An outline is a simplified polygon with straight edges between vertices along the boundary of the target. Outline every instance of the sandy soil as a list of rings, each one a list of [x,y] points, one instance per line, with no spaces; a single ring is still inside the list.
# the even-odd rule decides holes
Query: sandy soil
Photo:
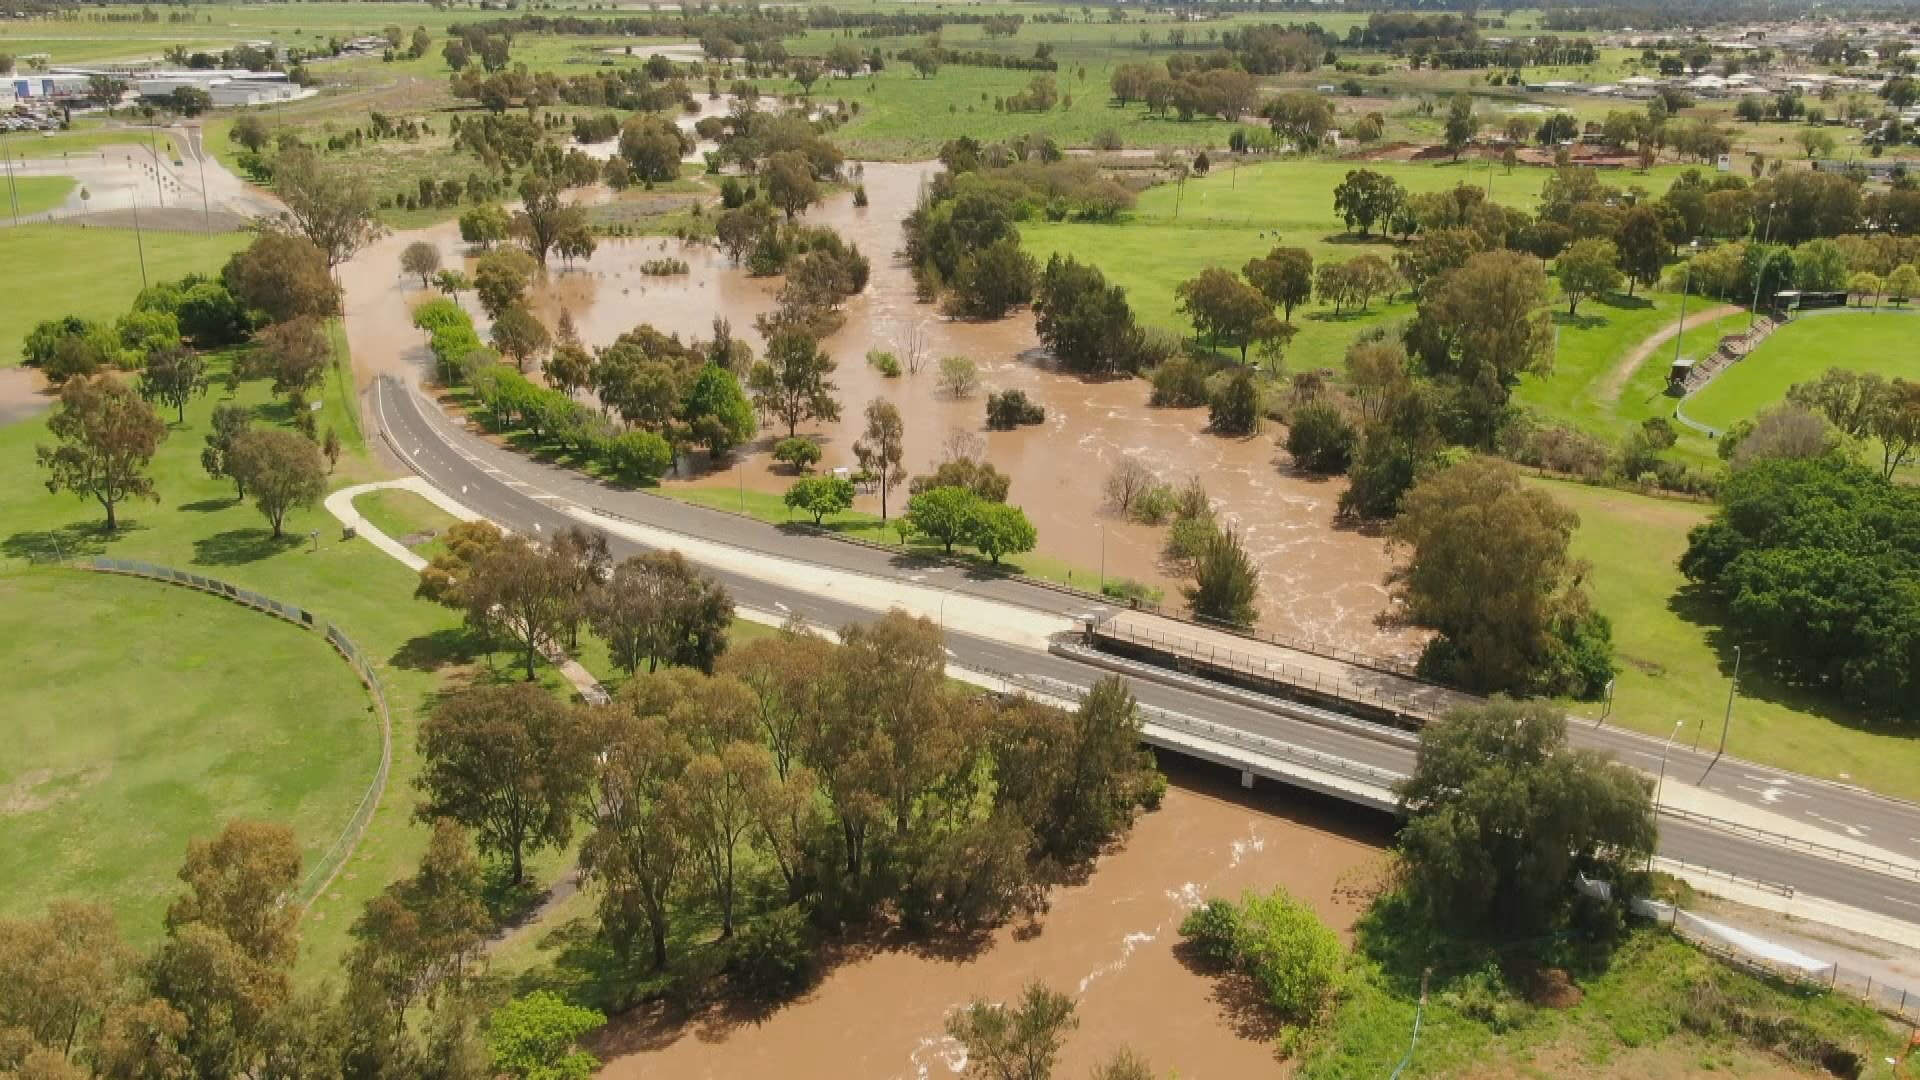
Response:
[[[1387,837],[1348,810],[1291,796],[1276,788],[1241,793],[1222,772],[1180,767],[1162,809],[1140,819],[1124,848],[1102,859],[1086,883],[1055,890],[1050,910],[1033,923],[1004,927],[978,952],[958,954],[894,945],[849,947],[839,965],[803,1000],[764,1016],[705,1015],[687,1023],[645,1011],[614,1021],[600,1044],[606,1078],[669,1076],[682,1080],[767,1076],[940,1080],[958,1075],[965,1055],[944,1033],[945,1016],[974,997],[1005,1002],[1035,978],[1076,999],[1079,1028],[1068,1040],[1055,1075],[1080,1076],[1125,1044],[1146,1056],[1163,1076],[1171,1071],[1188,1080],[1285,1074],[1274,1053],[1269,1023],[1255,1003],[1238,1000],[1215,977],[1189,965],[1177,948],[1180,918],[1205,897],[1284,885],[1344,933],[1359,910],[1359,900],[1343,885],[1365,877]]]

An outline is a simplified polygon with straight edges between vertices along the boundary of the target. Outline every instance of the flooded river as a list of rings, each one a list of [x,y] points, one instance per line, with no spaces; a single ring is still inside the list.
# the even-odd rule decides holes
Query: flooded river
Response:
[[[1086,883],[1055,890],[1049,911],[1034,922],[1004,927],[975,955],[954,958],[906,948],[863,951],[839,964],[804,999],[752,1021],[710,1017],[671,1023],[644,1011],[615,1020],[598,1045],[607,1078],[671,1077],[692,1080],[763,1076],[832,1077],[850,1080],[952,1080],[964,1065],[962,1049],[943,1033],[947,1014],[975,998],[1008,1002],[1034,979],[1075,999],[1079,1027],[1067,1040],[1055,1076],[1081,1076],[1125,1045],[1142,1054],[1163,1074],[1198,1080],[1278,1075],[1270,1022],[1258,1004],[1240,1000],[1212,975],[1189,966],[1177,949],[1179,921],[1203,898],[1283,885],[1345,935],[1359,909],[1350,887],[1377,865],[1385,828],[1342,808],[1296,800],[1275,787],[1242,793],[1223,770],[1181,764],[1168,771],[1175,781],[1161,809],[1140,819],[1123,849],[1102,859]]]
[[[839,230],[873,259],[871,285],[847,305],[845,327],[824,344],[836,359],[842,420],[805,430],[822,441],[826,466],[851,465],[867,402],[881,397],[898,405],[906,421],[906,461],[911,473],[929,470],[956,429],[986,440],[986,458],[1013,477],[1010,500],[1024,507],[1039,532],[1038,555],[1074,566],[1077,583],[1096,588],[1101,574],[1159,585],[1177,605],[1179,583],[1161,564],[1167,530],[1122,522],[1102,510],[1102,482],[1124,455],[1135,454],[1173,483],[1200,476],[1222,518],[1240,529],[1262,568],[1261,629],[1375,652],[1409,655],[1417,648],[1417,635],[1379,622],[1390,606],[1384,579],[1394,565],[1380,539],[1333,526],[1340,483],[1291,474],[1270,432],[1245,440],[1205,435],[1205,410],[1150,409],[1144,380],[1089,381],[1050,370],[1041,356],[1030,312],[987,324],[950,320],[915,300],[911,275],[892,255],[901,246],[901,222],[937,163],[865,165],[870,207],[856,208],[845,193],[815,209],[809,219]],[[774,281],[751,279],[714,249],[647,238],[603,241],[592,259],[569,270],[555,270],[538,289],[532,306],[551,325],[567,310],[588,345],[603,345],[639,323],[687,337],[707,337],[715,315],[729,319],[736,333],[759,345],[752,320],[773,307]],[[396,276],[399,250],[417,238],[434,242],[452,262],[461,255],[456,229],[448,225],[389,236],[359,256],[346,275],[349,336],[362,377],[423,362],[426,354],[405,313],[417,290]],[[771,430],[736,465],[669,482],[783,491],[793,479],[770,462]],[[1047,408],[1046,423],[1014,432],[988,432],[983,424],[986,391],[1018,387]],[[971,357],[981,370],[982,391],[964,402],[948,398],[936,386],[939,357]],[[872,347],[903,353],[917,334],[926,360],[918,374],[886,379],[864,361]],[[640,262],[672,254],[691,264],[688,276],[666,279],[643,276]],[[861,506],[878,511],[878,497],[864,496]]]

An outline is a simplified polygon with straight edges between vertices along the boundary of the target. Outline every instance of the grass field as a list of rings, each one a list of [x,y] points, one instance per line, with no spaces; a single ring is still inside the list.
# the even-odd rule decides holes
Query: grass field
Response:
[[[1581,517],[1572,552],[1593,565],[1587,584],[1595,608],[1612,619],[1618,674],[1610,723],[1664,736],[1683,720],[1682,739],[1708,745],[1717,739],[1726,706],[1736,640],[1720,629],[1716,613],[1692,591],[1676,566],[1686,547],[1688,530],[1709,518],[1709,506],[1544,479],[1537,483]],[[1920,745],[1909,735],[1883,733],[1865,727],[1857,715],[1822,698],[1781,685],[1750,664],[1743,669],[1727,745],[1730,754],[1763,764],[1852,783],[1901,798],[1920,798]],[[1575,713],[1597,719],[1600,705],[1578,705]]]
[[[63,203],[76,187],[75,181],[68,177],[31,176],[14,178],[10,181],[7,201],[0,203],[0,211],[24,215],[37,214],[58,206]]]
[[[306,608],[341,627],[374,662],[393,712],[395,760],[389,786],[364,840],[334,885],[311,906],[303,931],[302,977],[334,975],[352,921],[372,894],[412,868],[425,841],[421,829],[411,821],[414,734],[419,716],[450,671],[465,665],[457,614],[411,598],[415,578],[404,567],[363,541],[344,542],[324,509],[296,510],[287,520],[288,541],[275,545],[262,517],[251,504],[234,501],[231,484],[205,476],[198,460],[211,409],[230,400],[217,390],[191,403],[186,425],[172,429],[151,470],[161,501],[124,506],[119,535],[102,534],[98,506],[68,494],[49,495],[33,462],[34,445],[47,441],[44,417],[0,427],[0,553],[10,567],[57,550],[72,555],[108,554],[201,572]],[[338,430],[347,449],[332,480],[337,486],[377,478],[376,468],[366,456],[347,379],[328,374],[319,427]],[[253,406],[262,422],[284,422],[284,409],[268,403],[265,383],[243,383],[237,402]],[[321,532],[318,552],[306,538],[311,530]],[[351,812],[354,790],[341,813]],[[355,709],[365,698],[356,688]]]
[[[160,282],[192,272],[216,272],[231,254],[247,245],[247,233],[205,234],[146,231],[137,238],[133,230],[62,225],[30,225],[0,229],[0,265],[33,268],[33,272],[9,275],[8,303],[0,311],[0,367],[20,363],[20,348],[28,331],[40,320],[70,314],[96,319],[115,319],[126,312],[142,286],[144,261],[146,282]]]
[[[130,937],[141,944],[159,935],[161,913],[179,886],[175,876],[189,838],[209,835],[234,816],[269,820],[293,826],[309,861],[325,850],[344,827],[379,762],[379,720],[350,666],[317,634],[211,596],[164,584],[63,569],[36,569],[0,574],[0,639],[8,642],[8,679],[0,685],[0,714],[8,717],[9,752],[0,765],[0,875],[9,885],[0,896],[0,915],[29,915],[59,897],[112,903]]]
[[[142,128],[108,127],[103,124],[78,121],[73,129],[60,132],[12,135],[6,138],[0,152],[17,160],[40,160],[67,157],[101,155],[109,148],[144,147],[162,154],[170,153],[177,160],[183,152],[172,134]]]
[[[1914,346],[1920,323],[1913,312],[1872,314],[1857,310],[1802,316],[1778,330],[1749,356],[1727,370],[1683,405],[1686,416],[1722,431],[1783,400],[1792,384],[1813,379],[1831,367],[1920,380],[1920,350]]]
[[[1333,191],[1351,169],[1367,167],[1391,176],[1414,193],[1448,190],[1458,184],[1491,185],[1495,201],[1518,208],[1533,209],[1552,170],[1526,167],[1511,173],[1474,163],[1446,164],[1372,163],[1303,159],[1224,169],[1180,185],[1162,185],[1143,192],[1133,213],[1117,224],[1036,223],[1022,228],[1024,246],[1042,261],[1055,252],[1098,264],[1111,280],[1127,288],[1133,307],[1144,323],[1187,334],[1191,325],[1176,311],[1175,286],[1210,266],[1239,267],[1279,245],[1304,247],[1319,261],[1349,259],[1365,253],[1391,259],[1396,245],[1377,236],[1367,241],[1348,233],[1333,208]],[[1298,331],[1282,361],[1289,370],[1343,369],[1345,350],[1366,328],[1413,313],[1413,305],[1403,299],[1395,304],[1377,300],[1367,312],[1335,315],[1317,302],[1293,314]],[[1579,325],[1607,330],[1602,348],[1629,348],[1646,335],[1613,319],[1595,315]],[[1624,174],[1611,180],[1663,192],[1680,170],[1664,166],[1646,176]],[[1645,320],[1648,334],[1665,323],[1655,313]]]

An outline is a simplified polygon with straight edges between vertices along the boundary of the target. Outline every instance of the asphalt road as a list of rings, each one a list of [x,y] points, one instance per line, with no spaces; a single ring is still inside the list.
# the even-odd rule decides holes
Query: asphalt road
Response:
[[[561,507],[579,505],[645,522],[656,528],[798,561],[963,593],[1070,618],[1105,610],[1084,598],[989,575],[980,577],[880,550],[784,530],[746,518],[647,494],[613,488],[563,468],[545,466],[474,435],[398,381],[384,376],[369,392],[370,412],[406,465],[479,514],[525,536],[549,535],[576,523]],[[1728,758],[1712,764],[1714,733],[1701,734],[1702,751],[1692,750],[1693,730],[1681,732],[1668,754],[1668,775],[1768,811],[1805,813],[1835,831],[1853,830],[1878,846],[1920,856],[1920,806]],[[1762,882],[1793,886],[1796,891],[1906,920],[1920,919],[1920,883],[1684,821],[1662,820],[1661,855]],[[1413,750],[1155,682],[1134,681],[1132,689],[1142,704],[1222,723],[1401,774],[1412,769]],[[946,645],[958,664],[977,670],[1088,686],[1103,673],[1068,658],[949,630]],[[708,567],[739,604],[760,610],[798,615],[817,626],[834,627],[872,619],[873,612],[821,595]],[[1654,771],[1664,742],[1617,728],[1581,726],[1573,732],[1573,742],[1607,751],[1625,762]],[[609,534],[615,558],[642,550],[640,544]]]

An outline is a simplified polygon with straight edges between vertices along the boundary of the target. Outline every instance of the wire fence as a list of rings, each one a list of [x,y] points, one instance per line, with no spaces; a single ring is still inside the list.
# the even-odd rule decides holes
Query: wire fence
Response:
[[[132,560],[96,557],[77,564],[93,571],[134,576],[177,585],[220,596],[321,634],[348,662],[370,693],[380,719],[381,745],[379,765],[350,818],[325,851],[312,864],[296,889],[296,898],[303,908],[327,889],[358,844],[382,798],[392,763],[392,726],[389,708],[378,675],[369,659],[338,626],[320,621],[312,612],[221,580],[185,571]]]
[[[1771,943],[1755,937],[1753,944],[1743,944],[1738,937],[1728,938],[1724,927],[1676,908],[1660,905],[1665,911],[1652,916],[1685,942],[1734,966],[1760,976],[1778,979],[1809,989],[1846,993],[1885,1015],[1910,1024],[1920,1024],[1920,992],[1865,971],[1847,969],[1836,962],[1812,968],[1784,962],[1769,955]]]

